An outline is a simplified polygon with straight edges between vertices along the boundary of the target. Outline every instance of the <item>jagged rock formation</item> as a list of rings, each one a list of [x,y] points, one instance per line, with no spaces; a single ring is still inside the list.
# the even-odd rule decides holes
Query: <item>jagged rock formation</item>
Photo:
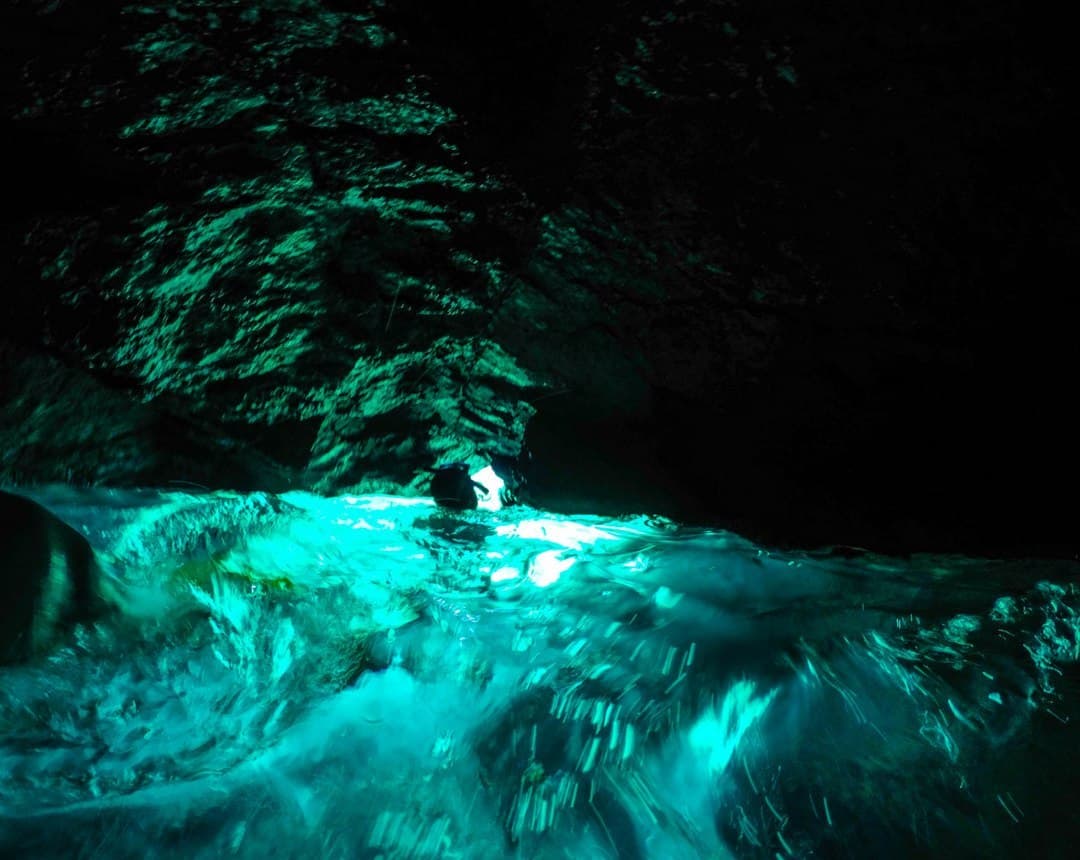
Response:
[[[1076,476],[1062,370],[1077,358],[1058,278],[1076,265],[1078,233],[1063,36],[1025,17],[1019,4],[835,4],[824,14],[792,2],[526,2],[511,16],[491,0],[446,4],[333,0],[81,4],[21,0],[3,11],[4,50],[13,65],[4,283],[14,300],[0,322],[5,407],[0,420],[0,481],[193,482],[211,486],[422,491],[428,464],[533,451],[532,497],[547,506],[657,511],[730,524],[771,540],[924,548],[1075,550],[1074,529],[1047,490]]]

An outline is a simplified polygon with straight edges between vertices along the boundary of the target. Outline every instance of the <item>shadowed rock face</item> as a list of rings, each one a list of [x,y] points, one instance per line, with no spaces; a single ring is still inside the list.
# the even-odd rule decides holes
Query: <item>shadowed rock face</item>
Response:
[[[0,663],[21,660],[44,651],[62,631],[77,621],[93,617],[103,606],[98,589],[98,570],[92,550],[84,537],[39,505],[23,497],[0,491],[0,580],[3,584],[3,599],[0,603]]]
[[[834,4],[824,14],[795,2],[520,3],[513,16],[495,2],[187,1],[149,7],[108,1],[96,4],[14,2],[3,10],[4,51],[14,61],[4,277],[12,303],[0,320],[0,480],[141,484],[181,481],[240,488],[425,492],[429,465],[532,452],[531,500],[550,507],[656,511],[731,525],[774,542],[865,544],[887,549],[1075,552],[1075,530],[1053,497],[1076,478],[1065,380],[1077,357],[1060,275],[1077,264],[1077,216],[1066,37],[1013,4]]]

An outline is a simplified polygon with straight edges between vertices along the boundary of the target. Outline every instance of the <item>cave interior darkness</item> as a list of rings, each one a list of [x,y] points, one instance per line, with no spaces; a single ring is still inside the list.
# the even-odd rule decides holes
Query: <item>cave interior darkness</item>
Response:
[[[818,11],[784,0],[764,2],[520,2],[512,13],[491,0],[287,3],[53,4],[7,3],[2,27],[9,74],[3,275],[8,303],[0,327],[5,413],[0,429],[0,480],[15,486],[57,481],[112,486],[195,484],[213,488],[424,491],[424,470],[437,462],[519,456],[532,502],[552,510],[651,511],[792,546],[856,545],[887,551],[1075,556],[1075,338],[1071,283],[1077,270],[1074,57],[1063,31],[1015,2],[832,4]]]

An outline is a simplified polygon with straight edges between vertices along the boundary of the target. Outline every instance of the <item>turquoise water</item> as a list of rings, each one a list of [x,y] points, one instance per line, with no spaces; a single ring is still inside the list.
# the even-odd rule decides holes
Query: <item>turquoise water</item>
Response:
[[[32,665],[0,668],[0,857],[694,858],[755,857],[1067,856],[1080,831],[1076,721],[1080,718],[1080,565],[1066,562],[1004,562],[931,556],[908,559],[771,551],[726,532],[686,528],[660,518],[557,516],[522,507],[449,516],[424,499],[46,489],[33,495],[88,537],[126,594],[125,612],[76,632],[54,653]]]

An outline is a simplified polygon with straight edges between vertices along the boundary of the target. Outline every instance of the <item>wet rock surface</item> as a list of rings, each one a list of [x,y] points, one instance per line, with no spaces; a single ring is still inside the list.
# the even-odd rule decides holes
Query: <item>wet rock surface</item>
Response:
[[[100,592],[100,572],[91,547],[83,536],[44,508],[27,498],[0,491],[0,536],[3,548],[0,563],[5,600],[0,608],[0,665],[16,662],[41,654],[78,621],[88,620],[104,611],[105,603]]]
[[[192,1],[166,4],[13,2],[2,13],[11,129],[3,261],[9,304],[0,321],[0,481],[146,484],[188,481],[213,487],[424,492],[431,464],[531,454],[531,500],[557,509],[650,510],[730,525],[771,542],[1074,554],[1076,529],[1056,497],[1076,484],[1069,379],[1077,358],[1066,287],[1078,252],[1070,55],[1063,32],[1012,3],[834,5],[821,14],[794,3],[524,3],[516,15],[488,0],[443,4],[301,0],[253,3]]]

